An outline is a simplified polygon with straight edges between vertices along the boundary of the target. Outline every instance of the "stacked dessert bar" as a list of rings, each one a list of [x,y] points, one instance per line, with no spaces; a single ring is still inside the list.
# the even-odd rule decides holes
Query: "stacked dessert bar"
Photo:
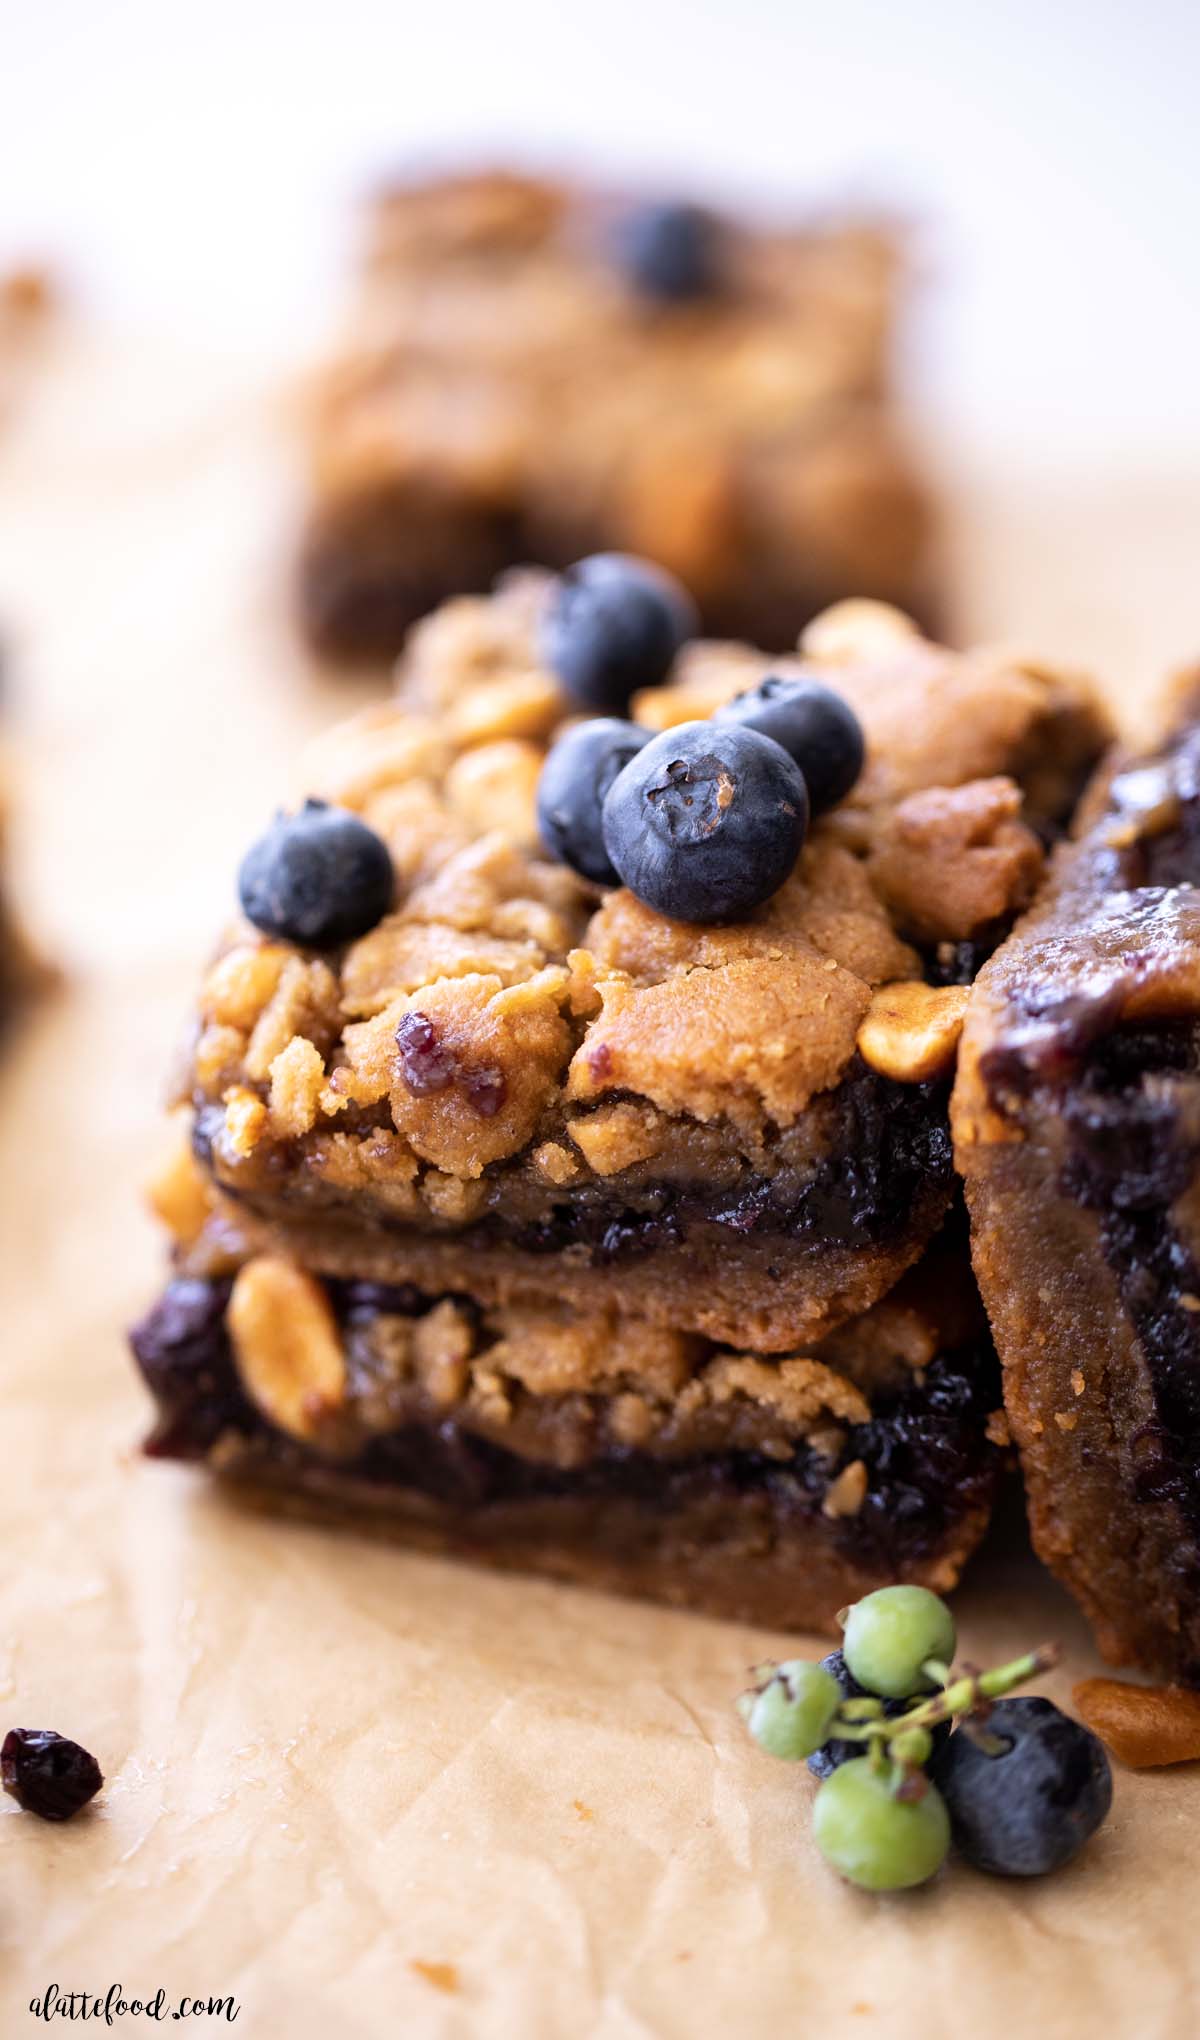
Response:
[[[553,655],[565,583],[527,572],[436,612],[411,635],[397,697],[340,727],[311,753],[298,792],[314,802],[279,821],[242,867],[243,905],[202,983],[179,1094],[189,1141],[155,1191],[174,1238],[172,1281],[133,1337],[158,1412],[150,1450],[197,1460],[258,1495],[371,1517],[421,1544],[791,1627],[827,1623],[841,1604],[892,1578],[950,1586],[984,1529],[1000,1458],[999,1387],[956,1210],[947,1098],[970,980],[1028,902],[1106,733],[1089,688],[1072,676],[997,653],[950,654],[883,606],[848,603],[811,623],[796,656],[772,660],[744,645],[691,642],[630,704],[635,744],[728,747],[726,715],[745,691],[821,680],[862,724],[867,761],[851,788],[815,820],[794,866],[755,907],[685,922],[549,854],[537,800],[548,744],[579,726],[579,664]],[[757,764],[795,771],[779,743],[755,736]],[[300,885],[283,852],[304,839],[312,853]],[[741,789],[721,768],[713,826]]]
[[[898,237],[873,223],[758,228],[687,205],[642,205],[536,178],[496,173],[397,186],[375,203],[358,299],[341,349],[315,388],[311,408],[311,505],[299,574],[301,614],[314,645],[337,658],[394,656],[412,622],[452,594],[486,589],[501,570],[531,561],[559,568],[592,550],[623,549],[652,555],[692,589],[709,632],[783,646],[818,609],[843,596],[876,595],[925,614],[930,596],[930,519],[925,494],[896,423],[888,381],[902,263]]]

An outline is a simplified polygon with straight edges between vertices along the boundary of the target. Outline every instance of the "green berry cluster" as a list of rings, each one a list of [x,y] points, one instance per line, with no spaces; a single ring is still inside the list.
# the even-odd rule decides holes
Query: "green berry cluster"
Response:
[[[923,1884],[939,1870],[951,1844],[951,1820],[944,1798],[926,1772],[938,1726],[982,1709],[1055,1662],[1053,1648],[1039,1649],[987,1673],[951,1674],[957,1635],[950,1610],[935,1594],[918,1586],[895,1586],[872,1593],[843,1613],[842,1659],[851,1696],[827,1668],[798,1659],[756,1668],[756,1684],[738,1703],[752,1737],[768,1753],[792,1761],[810,1759],[828,1745],[861,1745],[862,1754],[838,1761],[821,1782],[814,1803],[814,1836],[821,1854],[846,1880],[870,1892],[897,1890]]]

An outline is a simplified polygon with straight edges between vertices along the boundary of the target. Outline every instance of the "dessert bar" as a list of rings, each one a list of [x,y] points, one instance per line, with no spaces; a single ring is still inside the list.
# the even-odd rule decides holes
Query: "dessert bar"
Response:
[[[971,1211],[975,1266],[1003,1362],[1007,1413],[1023,1464],[1035,1544],[1090,1616],[1105,1655],[1190,1682],[1200,1681],[1200,890],[1200,729],[1194,696],[1168,741],[1148,759],[1119,758],[1101,773],[1082,810],[1077,841],[1060,851],[1043,896],[983,971],[972,993],[954,1102],[956,1150]]]
[[[530,561],[559,568],[590,550],[621,549],[652,555],[692,588],[708,631],[780,647],[823,605],[853,594],[876,595],[927,615],[931,589],[929,505],[894,417],[887,381],[903,261],[897,237],[875,225],[751,226],[686,205],[642,205],[536,178],[498,173],[396,185],[374,204],[358,301],[341,352],[315,384],[310,409],[310,507],[298,578],[303,622],[315,646],[339,658],[394,656],[414,620],[456,592],[485,590],[502,569]]]
[[[158,1412],[150,1451],[194,1460],[284,1506],[352,1511],[423,1544],[789,1627],[829,1623],[841,1603],[895,1578],[949,1587],[984,1529],[1001,1454],[994,1360],[956,1218],[946,1106],[970,977],[1033,894],[1054,836],[1107,735],[1085,683],[1003,654],[942,652],[893,609],[847,604],[814,621],[789,659],[692,640],[688,600],[656,567],[603,555],[558,578],[527,570],[488,598],[460,597],[414,631],[396,702],[376,705],[319,742],[301,772],[300,805],[278,817],[242,863],[236,921],[205,975],[178,1090],[190,1137],[155,1195],[175,1242],[173,1280],[132,1338]]]
[[[773,662],[747,648],[696,644],[680,653],[667,684],[642,691],[633,706],[645,727],[729,730],[700,720],[765,675],[825,677],[862,720],[867,764],[847,799],[817,820],[793,872],[760,908],[720,925],[695,925],[652,910],[629,889],[593,885],[538,847],[534,800],[546,742],[572,706],[538,652],[554,582],[526,574],[489,599],[461,598],[417,629],[405,667],[403,703],[378,705],[331,734],[308,758],[301,791],[338,805],[311,819],[353,812],[395,878],[395,904],[367,903],[371,924],[354,939],[307,947],[235,923],[205,978],[180,1088],[200,1165],[265,1247],[329,1276],[469,1294],[485,1303],[621,1312],[734,1347],[781,1353],[807,1348],[881,1299],[939,1231],[953,1195],[946,1097],[968,978],[1033,892],[1044,863],[1043,839],[1072,808],[1080,780],[1104,740],[1104,724],[1084,683],[1005,656],[942,652],[890,610],[833,611],[808,631],[803,655]]]

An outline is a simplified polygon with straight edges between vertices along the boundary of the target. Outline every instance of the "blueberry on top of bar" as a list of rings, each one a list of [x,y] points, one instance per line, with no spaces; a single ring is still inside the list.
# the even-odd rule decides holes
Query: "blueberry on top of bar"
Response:
[[[720,229],[710,213],[692,204],[678,202],[647,205],[621,218],[615,239],[618,259],[634,287],[649,298],[671,303],[706,298],[720,286]]]
[[[615,714],[624,711],[635,691],[664,682],[682,645],[697,632],[698,618],[690,596],[674,578],[646,561],[616,554],[601,554],[579,561],[556,580],[541,631],[541,648],[546,661],[571,699],[584,709]]]

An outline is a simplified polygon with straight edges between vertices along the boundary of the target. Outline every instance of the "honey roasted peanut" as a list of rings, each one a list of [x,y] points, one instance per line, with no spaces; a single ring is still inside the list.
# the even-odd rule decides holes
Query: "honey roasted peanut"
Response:
[[[876,992],[858,1030],[856,1045],[865,1062],[880,1074],[900,1083],[922,1083],[947,1074],[953,1065],[969,996],[967,987],[931,987],[921,982],[902,982],[883,986]]]
[[[341,1338],[324,1289],[310,1276],[282,1257],[260,1256],[248,1262],[235,1279],[226,1318],[241,1382],[253,1402],[272,1423],[295,1438],[311,1442],[344,1405],[346,1372]]]

